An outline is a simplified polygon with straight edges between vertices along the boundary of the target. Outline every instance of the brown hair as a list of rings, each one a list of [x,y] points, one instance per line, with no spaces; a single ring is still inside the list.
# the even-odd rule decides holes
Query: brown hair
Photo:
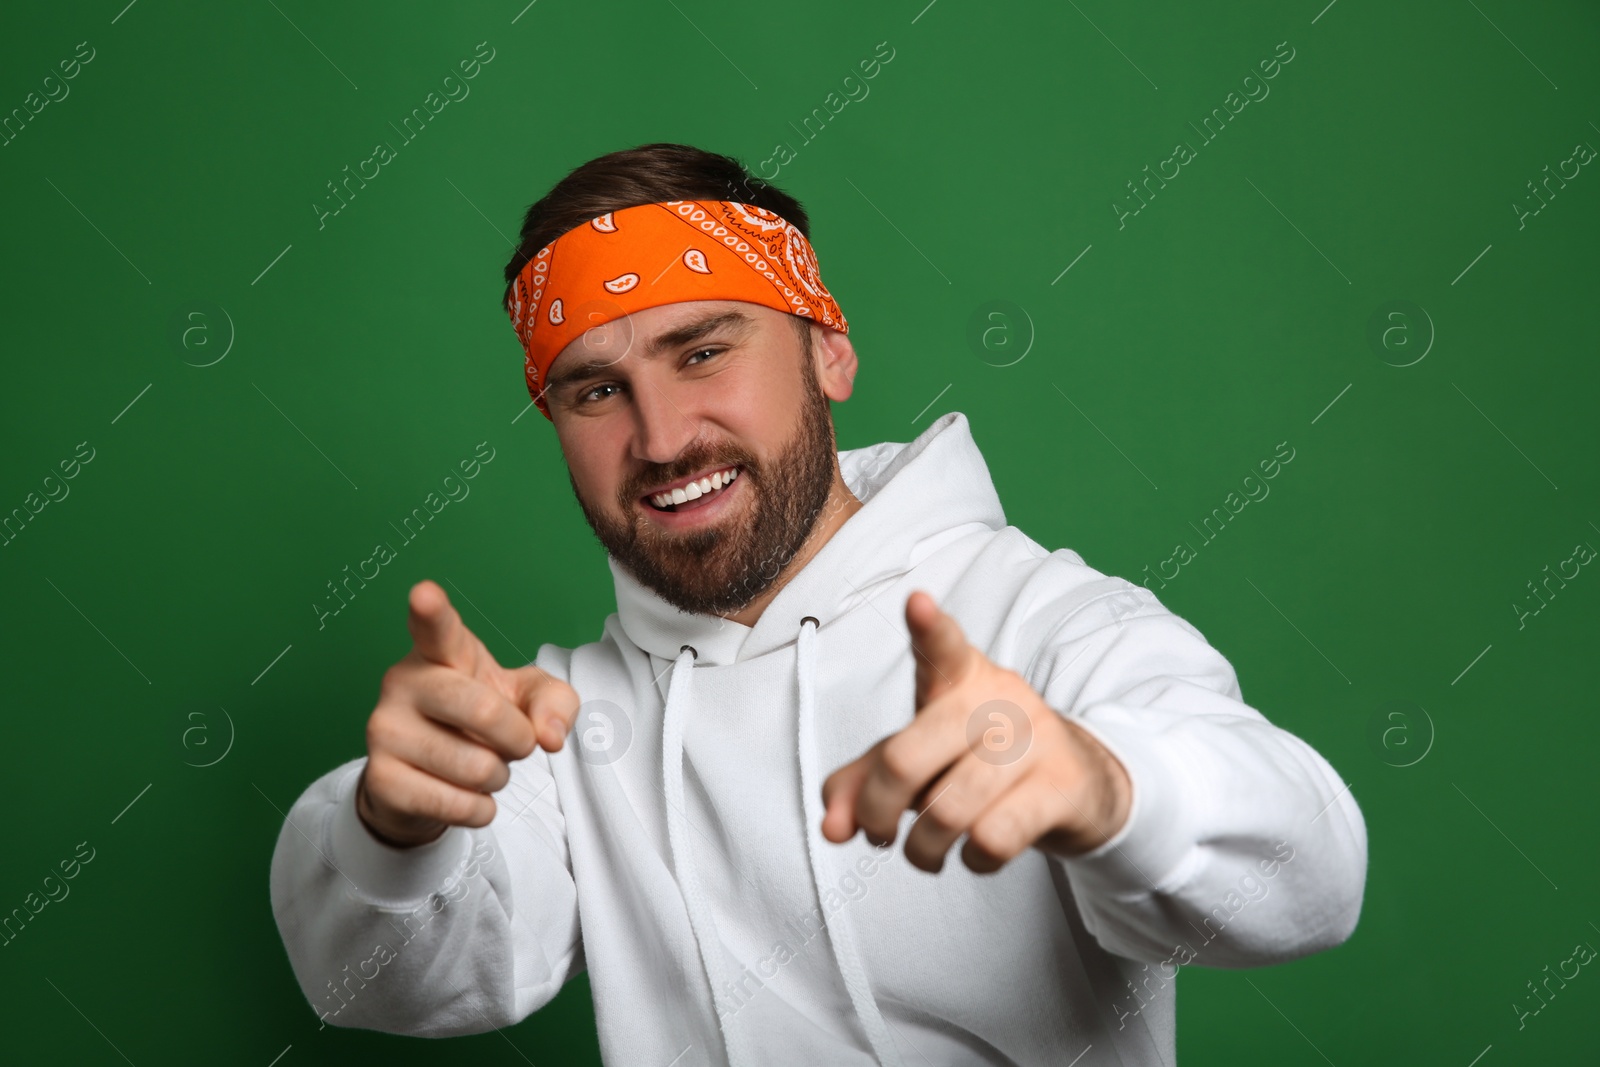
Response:
[[[526,210],[517,249],[506,266],[502,308],[509,314],[511,287],[524,265],[542,248],[570,230],[604,214],[639,205],[674,200],[731,199],[775,212],[810,239],[808,215],[798,200],[748,172],[736,158],[674,143],[652,143],[603,155],[578,166]],[[808,321],[796,315],[796,326],[809,352],[810,334]]]

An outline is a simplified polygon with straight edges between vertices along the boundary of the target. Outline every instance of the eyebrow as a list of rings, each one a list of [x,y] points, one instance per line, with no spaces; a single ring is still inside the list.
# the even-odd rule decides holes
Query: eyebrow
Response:
[[[754,324],[754,319],[739,310],[729,310],[710,315],[659,334],[644,346],[645,354],[652,357],[672,349],[688,344],[725,329],[735,329],[738,336],[743,336]],[[602,374],[614,366],[619,360],[610,358],[585,360],[566,368],[546,382],[545,391],[551,393],[570,385]]]

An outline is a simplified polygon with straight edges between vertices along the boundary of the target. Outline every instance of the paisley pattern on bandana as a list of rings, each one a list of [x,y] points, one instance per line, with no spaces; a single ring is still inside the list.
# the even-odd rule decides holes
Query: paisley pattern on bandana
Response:
[[[757,206],[728,201],[668,201],[609,212],[565,233],[533,255],[513,283],[507,311],[525,354],[525,379],[531,396],[546,418],[551,418],[543,396],[544,378],[561,350],[589,329],[648,307],[693,300],[735,300],[751,302],[807,318],[847,335],[848,323],[821,279],[816,254],[804,235],[780,215]]]

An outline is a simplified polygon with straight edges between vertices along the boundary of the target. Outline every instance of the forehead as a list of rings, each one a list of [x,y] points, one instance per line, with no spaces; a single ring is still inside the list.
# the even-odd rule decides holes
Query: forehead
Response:
[[[783,314],[764,306],[742,301],[726,300],[699,300],[677,302],[639,310],[590,328],[569,343],[551,364],[546,379],[553,381],[569,369],[581,363],[599,359],[618,361],[631,353],[646,358],[651,354],[653,343],[675,331],[680,331],[710,318],[731,313],[738,313],[753,321],[758,329],[768,325],[770,318]]]

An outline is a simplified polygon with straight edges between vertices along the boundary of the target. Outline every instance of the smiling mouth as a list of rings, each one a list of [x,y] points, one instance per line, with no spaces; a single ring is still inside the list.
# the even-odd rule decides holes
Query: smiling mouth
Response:
[[[681,510],[692,510],[720,494],[725,486],[732,483],[741,473],[740,467],[735,466],[714,472],[710,475],[670,490],[650,495],[642,499],[658,511],[675,512]]]

